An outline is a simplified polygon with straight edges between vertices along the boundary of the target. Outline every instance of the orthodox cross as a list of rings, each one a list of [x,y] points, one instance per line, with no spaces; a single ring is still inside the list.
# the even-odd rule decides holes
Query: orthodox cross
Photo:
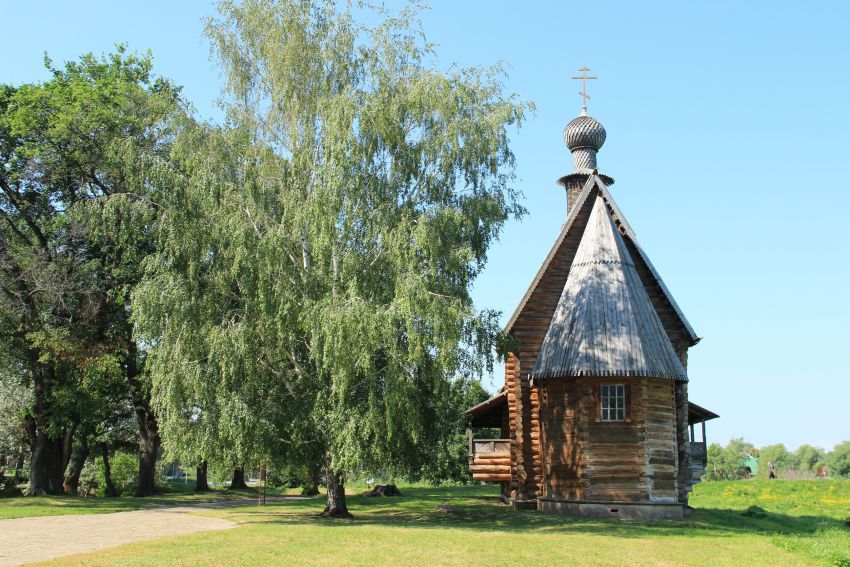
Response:
[[[581,95],[583,99],[582,111],[585,115],[587,112],[587,106],[586,104],[587,100],[591,98],[590,96],[586,94],[586,80],[594,80],[598,78],[594,76],[588,76],[586,72],[591,70],[585,66],[577,70],[582,71],[582,76],[575,76],[571,79],[578,80],[582,80],[582,90],[579,94]]]

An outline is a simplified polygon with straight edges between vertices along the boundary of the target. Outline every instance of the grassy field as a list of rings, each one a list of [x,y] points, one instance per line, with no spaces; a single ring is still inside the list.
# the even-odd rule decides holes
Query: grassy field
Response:
[[[147,498],[122,497],[116,498],[105,498],[66,496],[20,497],[0,499],[0,519],[55,515],[108,513],[142,509],[147,507],[184,505],[196,503],[229,500],[252,499],[257,498],[257,491],[253,488],[242,490],[217,490],[195,494],[192,486],[181,483],[173,483],[162,488],[162,492],[156,496]],[[282,491],[269,489],[268,496],[280,495]]]
[[[499,503],[493,487],[447,488],[404,487],[402,498],[367,499],[357,495],[349,498],[355,520],[327,520],[316,517],[323,505],[322,498],[220,510],[204,510],[203,514],[227,518],[241,524],[238,528],[221,532],[207,532],[128,545],[96,553],[69,557],[52,563],[63,565],[140,565],[163,564],[198,565],[256,565],[279,564],[306,565],[579,565],[850,565],[850,528],[844,523],[850,514],[850,481],[743,481],[699,484],[690,500],[695,509],[691,518],[681,521],[644,524],[582,519],[513,510]]]

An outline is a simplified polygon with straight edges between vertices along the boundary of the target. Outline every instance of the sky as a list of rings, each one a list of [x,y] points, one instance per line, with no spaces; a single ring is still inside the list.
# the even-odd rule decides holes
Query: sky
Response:
[[[709,443],[741,436],[758,446],[782,442],[790,449],[806,442],[828,448],[850,437],[850,347],[848,286],[850,255],[843,217],[850,204],[850,33],[850,2],[725,1],[699,2],[539,2],[434,0],[422,17],[427,38],[438,45],[435,63],[441,69],[506,62],[510,67],[505,89],[535,103],[536,111],[510,138],[516,157],[517,187],[523,191],[527,217],[507,225],[473,291],[478,307],[500,309],[506,322],[535,274],[566,218],[565,195],[554,180],[572,171],[571,158],[562,141],[562,128],[581,111],[580,82],[569,79],[584,64],[599,78],[588,83],[590,114],[602,122],[609,136],[598,157],[600,171],[617,180],[610,190],[661,276],[702,341],[689,352],[690,399],[722,416],[707,424]],[[144,2],[0,0],[0,82],[17,84],[48,79],[42,63],[45,50],[57,64],[86,52],[104,53],[123,41],[134,51],[152,50],[156,72],[180,84],[201,118],[217,119],[222,77],[210,59],[201,19],[216,12],[212,2],[148,0]],[[484,382],[494,392],[504,381],[499,372]]]

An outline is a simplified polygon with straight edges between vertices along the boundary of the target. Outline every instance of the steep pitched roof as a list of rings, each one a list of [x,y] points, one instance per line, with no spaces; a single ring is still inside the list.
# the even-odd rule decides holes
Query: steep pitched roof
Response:
[[[638,242],[636,235],[622,214],[604,182],[598,175],[591,175],[577,198],[576,204],[572,206],[568,217],[548,254],[505,327],[505,332],[512,332],[530,299],[552,264],[558,253],[563,251],[565,242],[569,234],[583,229],[579,218],[589,197],[600,193],[624,230],[624,239],[628,247],[635,249],[634,260],[640,274],[645,274],[644,281],[645,285],[657,286],[657,293],[652,294],[657,313],[668,308],[672,313],[670,317],[662,317],[666,329],[672,341],[675,334],[683,336],[691,346],[697,343],[700,339],[692,328],[647,256]],[[555,309],[553,304],[549,309]]]
[[[602,376],[651,376],[687,380],[686,373],[655,310],[624,241],[613,220],[601,193],[596,193],[595,200],[561,295],[531,374],[536,378],[589,375]]]

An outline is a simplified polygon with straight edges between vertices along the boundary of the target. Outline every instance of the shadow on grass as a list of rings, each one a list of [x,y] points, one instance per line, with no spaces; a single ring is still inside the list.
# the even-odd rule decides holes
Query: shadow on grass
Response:
[[[235,500],[257,499],[257,488],[251,488],[236,490],[213,490],[197,493],[192,490],[193,486],[187,489],[182,486],[164,485],[155,495],[147,497],[136,497],[128,496],[108,498],[104,497],[89,497],[62,495],[31,497],[20,496],[0,499],[0,518],[15,518],[32,516],[109,513],[175,506],[182,506],[212,503],[222,503]],[[277,491],[270,491],[268,495],[272,497],[277,496]]]
[[[744,534],[774,536],[813,536],[820,530],[842,526],[841,521],[824,516],[793,516],[769,512],[758,509],[749,511],[712,508],[694,509],[691,517],[683,520],[645,523],[626,522],[546,514],[534,511],[514,510],[500,503],[497,496],[482,494],[474,489],[455,489],[450,492],[425,488],[407,488],[402,497],[377,499],[349,495],[348,502],[354,520],[330,520],[317,516],[324,504],[324,500],[277,502],[264,508],[234,510],[233,517],[236,521],[278,524],[311,524],[332,527],[365,526],[423,529],[447,529],[486,532],[519,532],[590,534],[632,538],[671,536],[691,537],[700,535],[719,536]]]

